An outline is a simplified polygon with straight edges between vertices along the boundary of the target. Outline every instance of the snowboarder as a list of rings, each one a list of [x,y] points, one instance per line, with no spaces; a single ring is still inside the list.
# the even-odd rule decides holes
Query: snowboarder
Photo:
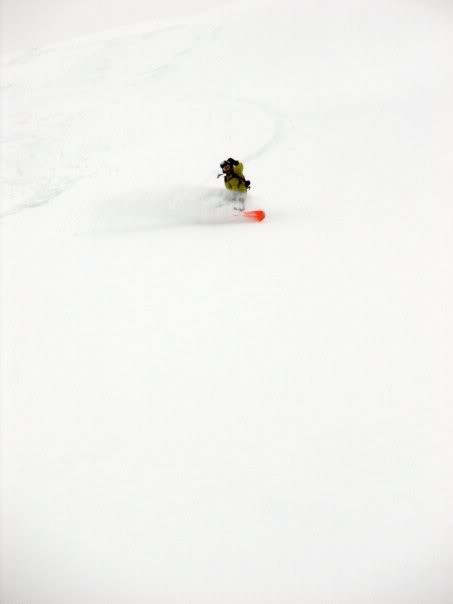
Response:
[[[220,164],[224,177],[224,181],[228,196],[234,203],[234,209],[241,211],[244,211],[245,202],[247,191],[250,186],[250,181],[246,180],[243,174],[243,164],[237,160],[229,158]]]

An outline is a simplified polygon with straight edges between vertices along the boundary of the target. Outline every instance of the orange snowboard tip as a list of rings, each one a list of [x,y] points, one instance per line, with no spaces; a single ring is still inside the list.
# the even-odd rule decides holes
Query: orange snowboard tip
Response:
[[[265,216],[265,212],[262,210],[253,210],[251,211],[244,211],[243,214],[246,217],[255,221],[256,221],[260,222],[264,220]]]

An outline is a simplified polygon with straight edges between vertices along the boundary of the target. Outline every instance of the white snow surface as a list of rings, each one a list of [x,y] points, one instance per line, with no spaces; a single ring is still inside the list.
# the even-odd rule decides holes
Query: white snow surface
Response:
[[[1,78],[1,585],[1,604],[451,604],[453,600],[453,479],[452,168],[453,151],[452,4],[440,1],[305,0],[245,1],[198,13],[186,9],[166,14],[166,21],[146,21],[53,44],[2,55]],[[247,207],[266,209],[267,219],[261,224],[237,221],[222,204],[223,184],[216,177],[219,162],[229,155],[241,159],[252,184]]]

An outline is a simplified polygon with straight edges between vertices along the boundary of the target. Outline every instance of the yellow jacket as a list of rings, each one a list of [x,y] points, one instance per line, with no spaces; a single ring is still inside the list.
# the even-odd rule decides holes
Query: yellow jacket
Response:
[[[232,166],[232,170],[224,177],[225,186],[228,190],[239,191],[245,193],[247,192],[247,187],[245,183],[245,179],[243,173],[243,165],[240,161],[237,166]]]

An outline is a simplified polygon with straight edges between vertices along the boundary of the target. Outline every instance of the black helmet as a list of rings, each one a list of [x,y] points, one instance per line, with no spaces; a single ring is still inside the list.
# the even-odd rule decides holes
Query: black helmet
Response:
[[[237,166],[239,165],[239,161],[236,160],[231,157],[226,160],[223,161],[220,165],[220,166],[222,169],[223,170],[226,165],[229,165],[230,167]]]

